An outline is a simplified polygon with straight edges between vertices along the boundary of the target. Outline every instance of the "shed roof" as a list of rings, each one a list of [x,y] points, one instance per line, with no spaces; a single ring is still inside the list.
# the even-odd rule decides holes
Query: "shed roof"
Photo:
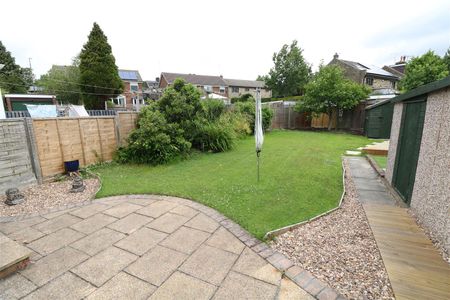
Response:
[[[168,84],[172,84],[175,80],[175,79],[179,78],[183,79],[187,82],[193,84],[202,85],[221,86],[225,86],[227,85],[223,78],[221,76],[201,75],[192,74],[172,73],[165,72],[161,73],[161,77],[163,77],[167,80]]]
[[[51,95],[33,94],[4,94],[5,98],[9,98],[24,99],[51,99],[55,98],[55,95]]]
[[[250,80],[231,79],[230,79],[224,79],[226,83],[230,86],[243,87],[265,88],[265,83],[264,81]]]
[[[339,59],[339,60],[348,65],[352,67],[361,71],[366,71],[367,74],[377,75],[379,76],[390,77],[398,79],[399,77],[396,75],[374,65],[370,65],[364,64],[358,62],[346,60]]]
[[[412,98],[428,94],[430,93],[447,87],[450,86],[450,76],[448,76],[443,79],[424,85],[423,85],[405,93],[396,97],[390,100],[394,103],[405,101]]]

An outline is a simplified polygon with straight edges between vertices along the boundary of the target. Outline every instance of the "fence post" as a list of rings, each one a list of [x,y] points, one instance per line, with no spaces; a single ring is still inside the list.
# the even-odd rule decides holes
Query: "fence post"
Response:
[[[120,112],[118,112],[114,117],[115,130],[116,134],[116,141],[117,147],[120,147],[121,145],[120,128]]]
[[[42,172],[40,165],[38,153],[34,131],[33,123],[31,118],[27,117],[28,118],[24,118],[24,122],[27,142],[29,151],[30,159],[33,171],[39,184],[42,184],[43,181]]]

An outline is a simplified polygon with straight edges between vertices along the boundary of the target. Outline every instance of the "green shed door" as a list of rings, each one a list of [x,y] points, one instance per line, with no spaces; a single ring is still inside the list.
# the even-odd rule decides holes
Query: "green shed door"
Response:
[[[397,149],[396,159],[393,180],[393,186],[399,193],[406,203],[410,203],[413,190],[418,159],[419,155],[424,121],[426,108],[426,100],[420,100],[422,101],[404,102],[401,126]]]

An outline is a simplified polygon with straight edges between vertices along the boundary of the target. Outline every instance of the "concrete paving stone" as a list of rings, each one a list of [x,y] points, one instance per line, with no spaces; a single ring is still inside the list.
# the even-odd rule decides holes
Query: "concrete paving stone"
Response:
[[[172,299],[195,300],[210,299],[217,287],[190,276],[179,272],[175,272],[149,299],[153,300],[164,299]]]
[[[249,248],[245,248],[237,261],[233,267],[233,270],[240,273],[262,280],[272,284],[278,285],[281,279],[281,273],[257,254]]]
[[[233,272],[230,272],[218,290],[213,298],[217,300],[222,299],[226,300],[231,299],[274,299],[277,291],[277,286],[272,285],[250,277]]]
[[[85,235],[81,233],[69,228],[64,228],[60,230],[45,236],[29,244],[28,243],[28,247],[32,249],[38,253],[45,256],[52,252],[68,245],[84,236]]]
[[[364,190],[381,191],[385,191],[386,189],[385,185],[378,179],[356,178],[353,178],[354,182],[358,190]]]
[[[117,219],[113,217],[106,215],[102,213],[98,213],[98,214],[92,216],[83,220],[83,221],[77,223],[71,226],[71,228],[76,230],[85,234],[90,234],[116,221]]]
[[[133,253],[137,255],[142,255],[150,249],[157,245],[162,240],[167,237],[167,234],[149,228],[143,227],[115,244],[118,247]]]
[[[182,226],[159,244],[163,246],[185,253],[190,254],[196,250],[210,235],[208,233],[194,229],[188,228]]]
[[[219,227],[219,223],[207,216],[202,213],[200,213],[185,224],[185,226],[212,233]]]
[[[125,273],[121,272],[114,277],[90,295],[85,299],[92,300],[126,299],[146,299],[157,289],[152,285]]]
[[[111,206],[103,203],[92,203],[94,204],[87,205],[77,209],[71,211],[70,214],[71,214],[84,219],[94,215],[105,210],[109,208],[111,208]]]
[[[171,202],[163,200],[162,201],[158,201],[147,206],[137,211],[137,213],[149,216],[155,218],[157,218],[165,213],[178,206],[178,204]]]
[[[192,254],[183,264],[179,269],[179,270],[192,276],[198,278],[215,285],[219,285],[225,277],[238,257],[238,255],[219,249],[207,245],[203,245]]]
[[[113,197],[109,197],[102,199],[96,199],[95,202],[102,203],[112,206],[115,206],[126,202],[128,200],[124,197],[126,196],[117,196]]]
[[[293,281],[303,288],[304,287],[309,284],[310,281],[315,278],[308,271],[304,271],[302,272],[293,278]]]
[[[31,227],[27,227],[19,231],[17,231],[9,235],[10,238],[18,242],[26,244],[38,239],[45,235],[45,234]]]
[[[39,289],[33,292],[23,299],[30,300],[41,300],[56,299],[75,300],[84,298],[95,290],[94,286],[74,275],[69,272],[66,272],[61,276],[43,286]]]
[[[278,297],[279,300],[313,300],[316,299],[302,289],[296,284],[287,278],[283,278],[281,281]]]
[[[327,287],[321,291],[317,296],[317,299],[322,300],[334,300],[338,298],[339,296],[334,290],[328,287]]]
[[[9,238],[0,234],[0,270],[4,270],[30,257],[31,252],[28,248]]]
[[[126,237],[126,235],[110,229],[108,228],[103,228],[71,244],[71,247],[82,251],[92,256],[105,249],[109,247],[118,241]]]
[[[180,205],[169,211],[176,214],[185,216],[189,218],[191,218],[198,214],[199,212],[196,210],[187,206],[183,205]]]
[[[357,190],[358,198],[360,202],[368,202],[371,204],[384,204],[393,205],[395,202],[391,195],[390,195],[385,191],[381,191],[361,190]]]
[[[104,213],[117,218],[122,218],[135,211],[142,208],[142,206],[131,203],[129,203],[125,202],[117,205],[111,208],[104,211],[102,212]]]
[[[319,294],[322,290],[326,288],[325,284],[323,283],[319,280],[315,278],[311,279],[308,284],[302,287],[304,289],[310,294],[315,296]]]
[[[245,245],[225,228],[221,227],[212,235],[206,243],[207,244],[236,254],[240,254],[245,247]]]
[[[292,266],[287,270],[286,271],[286,276],[292,279],[293,278],[300,274],[300,273],[304,271],[305,270],[300,267],[295,265],[293,266]]]
[[[177,229],[189,220],[189,218],[187,217],[176,214],[171,213],[167,213],[163,215],[154,220],[147,225],[147,227],[155,229],[163,232],[170,233],[174,232]]]
[[[35,262],[43,257],[42,255],[33,250],[29,248],[28,248],[30,251],[31,252],[30,256],[30,260],[32,263]]]
[[[34,217],[26,219],[20,221],[6,222],[0,222],[0,231],[6,234],[10,234],[17,231],[21,230],[39,223],[46,221],[46,219],[42,217],[38,216],[39,217]]]
[[[13,299],[17,299],[22,297],[33,291],[37,287],[33,283],[20,274],[17,273],[10,276],[0,280],[0,299],[5,300]]]
[[[43,215],[44,218],[48,219],[52,219],[54,218],[70,212],[74,210],[74,208],[68,208],[70,209],[65,209],[57,210],[53,212],[48,213]]]
[[[151,204],[157,201],[158,200],[147,198],[134,198],[132,199],[128,199],[127,202],[143,206],[146,206]]]
[[[131,263],[137,259],[138,257],[128,252],[112,246],[97,254],[71,270],[71,271],[87,281],[99,287]]]
[[[80,251],[69,247],[65,247],[54,252],[40,259],[35,263],[30,265],[24,270],[19,272],[24,276],[30,280],[37,285],[41,286],[53,279],[59,276],[68,270],[79,264],[90,257]]]
[[[145,254],[128,267],[127,267],[125,271],[156,286],[160,286],[185,260],[188,256],[182,253],[166,248],[159,246],[155,246],[152,250]]]
[[[68,214],[64,214],[33,226],[36,229],[46,234],[48,234],[59,230],[63,228],[68,227],[80,221],[81,219],[77,217]]]
[[[123,233],[130,234],[137,230],[146,224],[152,221],[154,219],[149,217],[133,213],[113,223],[108,225],[108,227],[115,230]]]

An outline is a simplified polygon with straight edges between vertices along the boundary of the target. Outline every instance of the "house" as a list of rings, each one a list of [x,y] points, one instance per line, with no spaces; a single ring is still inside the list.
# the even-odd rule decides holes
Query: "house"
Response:
[[[49,105],[57,105],[56,95],[29,94],[5,94],[5,106],[7,111],[27,111],[26,104],[32,104],[36,105],[40,104]]]
[[[256,93],[256,89],[259,89],[261,93],[261,98],[271,98],[272,94],[271,89],[267,88],[264,81],[249,80],[229,79],[224,79],[228,87],[228,96],[231,100],[231,98],[240,97],[245,94],[251,94],[254,98]]]
[[[161,88],[159,88],[159,81],[160,81],[159,77],[156,77],[156,79],[152,81],[153,80],[145,80],[143,83],[143,95],[144,99],[148,99],[155,100],[159,99],[162,94]]]
[[[384,66],[383,69],[384,70],[389,72],[401,78],[404,76],[405,72],[406,65],[407,61],[406,60],[406,56],[401,56],[399,61],[394,64],[395,65]]]
[[[129,70],[119,69],[119,76],[123,82],[123,90],[122,94],[116,97],[111,99],[114,104],[116,109],[131,110],[139,110],[140,106],[145,104],[143,93],[143,81],[140,74],[138,70]]]
[[[391,100],[394,105],[387,165],[386,170],[386,179],[398,193],[405,203],[409,205],[421,224],[450,252],[450,221],[449,217],[450,201],[450,153],[449,149],[450,141],[450,75],[442,80],[427,84],[412,90]]]
[[[163,72],[161,74],[159,87],[164,88],[173,83],[175,79],[180,78],[185,80],[185,81],[194,85],[201,90],[203,94],[208,94],[213,93],[229,99],[247,94],[255,95],[256,89],[261,89],[261,98],[266,98],[271,97],[271,91],[265,87],[264,82],[260,81],[243,80],[233,79],[224,79],[223,76],[200,75],[192,74],[171,73]]]

